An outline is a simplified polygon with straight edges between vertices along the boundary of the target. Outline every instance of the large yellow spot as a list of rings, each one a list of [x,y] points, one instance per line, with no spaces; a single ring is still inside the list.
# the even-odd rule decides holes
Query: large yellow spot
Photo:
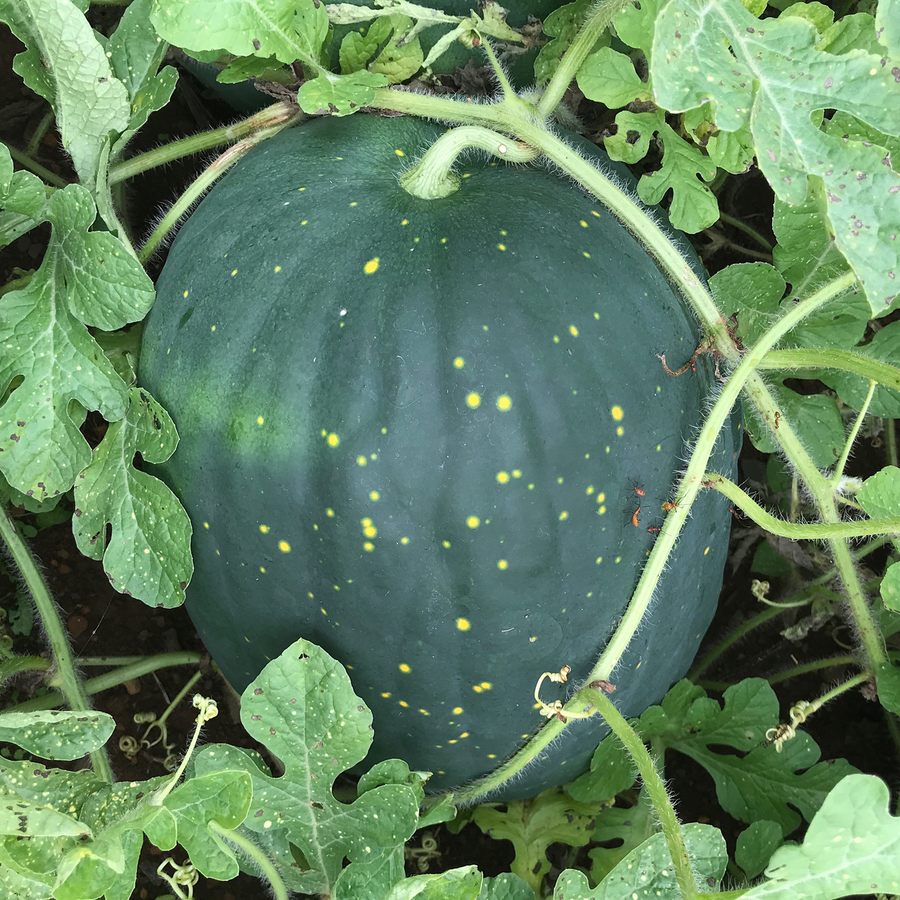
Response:
[[[373,525],[369,525],[364,527],[363,531],[365,536],[368,538],[374,538],[377,534],[377,528]]]
[[[402,663],[398,666],[400,671],[406,674],[411,671],[411,667],[406,663]]]
[[[335,448],[340,444],[340,438],[336,433],[332,432],[327,434],[326,441],[330,447]]]
[[[458,706],[454,708],[453,707],[452,713],[456,715],[459,715],[463,713],[463,708]]]
[[[569,327],[569,331],[570,333],[573,337],[577,337],[579,333],[578,328],[574,325],[570,325]]]
[[[496,481],[501,484],[505,484],[509,482],[510,476],[508,472],[504,471],[499,471],[496,476]]]
[[[369,497],[373,502],[380,500],[380,493],[374,490],[370,492]]]
[[[497,246],[497,247],[500,251],[504,251],[507,249],[505,244],[501,243],[500,242]]]
[[[406,701],[402,700],[400,702],[399,700],[399,705],[404,708],[408,708],[410,704]]]
[[[456,624],[457,628],[461,631],[467,631],[471,629],[471,624],[469,620],[461,617],[456,620]]]
[[[615,421],[621,421],[624,416],[624,411],[620,406],[616,405],[611,408],[611,415]]]
[[[359,466],[363,466],[367,465],[367,459],[365,456],[361,455],[357,457],[357,463]]]
[[[331,508],[326,508],[326,515],[329,517],[334,517],[335,513],[333,509]]]
[[[470,408],[475,409],[479,407],[481,402],[481,398],[479,394],[475,392],[470,392],[466,398],[466,403]]]
[[[291,547],[289,543],[285,540],[281,540],[278,544],[279,550],[284,553],[288,553],[291,551]]]
[[[473,529],[478,527],[480,523],[480,518],[474,515],[472,515],[466,518],[466,523],[469,527]]]
[[[366,552],[371,552],[374,550],[374,544],[371,544],[373,543],[366,541],[363,546]]]
[[[507,411],[511,408],[512,404],[511,399],[508,395],[500,395],[497,400],[496,404],[498,409],[502,411]]]
[[[500,559],[497,564],[498,569],[502,570],[506,570],[508,567],[508,561],[504,559]]]
[[[454,359],[453,364],[455,368],[460,369],[464,367],[465,361],[463,357],[459,356]]]
[[[364,266],[364,272],[367,274],[372,274],[377,271],[380,261],[380,257],[375,257],[367,262]]]

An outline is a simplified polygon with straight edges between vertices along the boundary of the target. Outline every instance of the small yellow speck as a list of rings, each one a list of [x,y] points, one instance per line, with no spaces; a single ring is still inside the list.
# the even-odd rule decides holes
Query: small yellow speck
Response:
[[[418,711],[422,714],[426,716],[429,716],[430,714],[426,709],[422,708],[421,707]]]
[[[326,508],[326,515],[332,519],[335,515],[335,511],[331,508]]]
[[[265,420],[263,416],[258,416],[257,419],[257,424],[261,426],[263,425]]]
[[[373,543],[367,541],[363,545],[364,549],[368,552],[372,552],[374,549],[374,544],[371,544]]]
[[[398,157],[402,157],[405,156],[404,150],[400,149],[395,149],[395,153]]]
[[[266,573],[266,571],[265,567],[261,567],[263,566],[259,567],[259,571],[264,574]]]
[[[600,557],[597,557],[595,561],[597,565],[598,564],[601,564],[603,559],[601,555]]]
[[[496,476],[496,481],[501,484],[505,484],[509,482],[510,476],[508,472],[504,471],[499,471]]]
[[[399,670],[405,674],[407,674],[411,671],[411,667],[406,663],[401,663],[399,666]]]
[[[357,463],[359,466],[363,466],[367,465],[367,460],[365,456],[361,455],[357,457]]]
[[[401,537],[400,542],[403,545],[408,545],[410,541],[409,537],[403,536],[405,537]]]
[[[620,406],[616,405],[611,408],[611,415],[615,421],[621,421],[624,416],[624,411]]]
[[[497,567],[501,570],[506,570],[508,567],[508,561],[504,559],[500,559],[502,560],[498,560]]]
[[[515,478],[520,478],[522,475],[522,471],[519,469],[514,469],[511,474]]]
[[[327,434],[326,441],[330,447],[335,448],[340,444],[340,438],[336,433],[332,432]]]
[[[471,629],[471,624],[469,620],[461,617],[456,620],[456,625],[459,631],[467,631]]]
[[[458,715],[462,714],[464,710],[463,709],[463,708],[458,706],[453,708],[452,712],[454,715]]]
[[[568,517],[569,515],[567,511],[562,511],[559,516],[559,520],[561,521],[565,521]]]
[[[442,237],[440,241],[441,244],[446,244],[448,240],[446,237]]]
[[[403,219],[400,224],[404,226],[409,224],[409,222],[407,219]]]
[[[460,739],[464,739],[470,736],[468,732],[464,732],[460,734]]]
[[[584,220],[580,220],[580,225],[585,228],[589,227],[588,226],[588,223]]]
[[[619,426],[616,430],[616,434],[621,437],[624,433],[624,431],[623,427]]]
[[[371,501],[376,502],[380,499],[380,493],[374,490],[369,493],[369,497]]]
[[[398,701],[400,706],[404,708],[408,708],[410,704],[406,701],[400,700],[402,701]]]
[[[288,553],[291,551],[291,547],[289,543],[285,540],[280,540],[278,544],[279,550],[284,553]]]
[[[491,759],[495,759],[496,758],[496,754],[490,753],[491,754],[487,754],[487,758]]]
[[[558,335],[554,335],[553,338],[553,342],[557,344],[561,343],[560,342],[560,339]]]
[[[377,271],[379,267],[380,259],[379,257],[375,257],[368,261],[364,266],[364,272],[367,274],[372,274]]]
[[[355,207],[359,204],[355,201],[354,201],[349,204],[351,208],[352,207]]]
[[[463,357],[459,356],[454,359],[453,364],[455,368],[460,369],[464,367],[465,361]]]
[[[703,552],[704,556],[708,554],[710,552],[710,548],[708,545]]]
[[[274,268],[274,273],[279,273],[282,269],[283,268],[279,265],[276,265]]]
[[[586,495],[590,496],[591,495],[593,494],[594,490],[595,490],[593,486],[591,485],[586,488]]]
[[[592,210],[592,215],[599,218],[600,217],[600,213],[594,210]]]
[[[498,409],[502,411],[507,411],[511,408],[512,404],[511,398],[506,394],[498,396],[496,403]]]
[[[365,537],[369,538],[373,538],[377,536],[377,528],[373,525],[369,525],[365,526],[363,530]]]
[[[569,327],[569,331],[570,333],[573,337],[577,337],[579,333],[578,328],[574,325],[570,325]]]
[[[450,549],[451,547],[451,543],[447,540],[443,540],[442,542],[442,546],[446,549]]]
[[[478,408],[481,402],[481,398],[479,394],[475,392],[470,392],[466,398],[466,402],[469,407],[473,409]]]
[[[236,268],[232,270],[231,275],[232,277],[236,275],[238,271],[238,269]]]
[[[187,298],[189,294],[189,290],[185,290],[183,293],[183,297],[186,298]]]
[[[582,256],[588,259],[592,258],[590,253],[586,251],[582,251]]]
[[[212,325],[211,327],[211,331],[214,332],[216,331],[216,325]]]
[[[391,697],[391,692],[381,692],[381,697],[386,699]]]
[[[507,249],[506,245],[502,243],[497,243],[497,247],[500,251],[504,251]]]
[[[269,533],[270,529],[268,525],[262,524],[259,527],[260,532],[264,534],[265,534]]]
[[[480,524],[480,520],[478,516],[472,515],[466,518],[466,523],[468,527],[473,529],[477,528]]]

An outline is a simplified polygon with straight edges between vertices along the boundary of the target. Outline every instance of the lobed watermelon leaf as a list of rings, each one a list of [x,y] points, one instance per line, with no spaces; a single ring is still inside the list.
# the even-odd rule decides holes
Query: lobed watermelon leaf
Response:
[[[390,888],[385,881],[397,871],[390,859],[416,829],[422,779],[411,778],[404,764],[392,774],[404,783],[382,783],[363,791],[352,804],[337,801],[332,790],[336,777],[363,759],[371,743],[371,713],[352,689],[344,668],[318,647],[301,638],[268,665],[242,695],[241,720],[248,733],[263,744],[285,765],[283,777],[273,777],[245,752],[227,745],[209,745],[194,757],[197,774],[227,769],[247,771],[253,784],[253,803],[244,826],[265,839],[288,888],[305,893],[325,893],[352,898],[342,887],[353,888],[368,881]],[[375,783],[392,770],[381,769],[374,777]],[[298,851],[303,862],[298,864],[291,845]],[[345,856],[351,864],[341,871]]]
[[[671,0],[657,18],[650,68],[658,104],[675,113],[714,101],[716,125],[726,131],[735,131],[750,122],[760,167],[780,199],[792,204],[802,203],[808,195],[808,176],[815,175],[823,181],[828,202],[827,213],[838,245],[863,283],[873,314],[883,314],[897,295],[896,274],[900,266],[897,245],[884,236],[900,227],[900,211],[895,196],[900,190],[900,177],[885,164],[886,149],[860,141],[842,140],[823,132],[811,115],[821,109],[840,109],[889,134],[900,130],[895,112],[898,89],[887,59],[859,51],[838,56],[815,49],[819,36],[815,26],[798,17],[757,20],[738,0]]]
[[[76,480],[74,496],[76,508],[72,528],[81,553],[95,559],[102,559],[107,576],[118,591],[136,597],[149,605],[170,607],[180,605],[193,568],[189,547],[192,528],[188,516],[168,487],[156,478],[134,467],[134,458],[138,452],[146,462],[161,463],[171,456],[177,442],[175,427],[169,415],[144,389],[130,388],[128,407],[124,417],[110,425],[105,436],[94,452],[91,462]],[[112,526],[111,538],[107,544],[107,526]]]
[[[8,711],[0,714],[0,740],[16,745],[41,758],[47,759],[76,760],[104,745],[111,735],[115,727],[115,721],[108,713],[98,712],[53,711],[22,712]]]
[[[786,844],[775,852],[765,872],[767,881],[751,889],[742,896],[747,900],[794,900],[800,896],[808,900],[829,900],[854,894],[896,894],[900,889],[897,860],[900,856],[900,819],[889,814],[890,792],[882,780],[870,775],[854,774],[842,779],[830,792],[810,824],[802,844]]]

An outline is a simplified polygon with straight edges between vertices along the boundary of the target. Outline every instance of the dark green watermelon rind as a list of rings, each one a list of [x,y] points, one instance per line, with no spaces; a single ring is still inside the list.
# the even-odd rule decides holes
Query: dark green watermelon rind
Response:
[[[418,201],[396,187],[397,170],[441,131],[416,119],[317,121],[269,141],[230,172],[181,230],[159,282],[159,299],[146,325],[140,378],[173,414],[183,442],[160,474],[179,490],[193,522],[196,571],[187,606],[211,652],[238,690],[292,640],[303,635],[341,660],[375,716],[375,743],[366,764],[394,755],[436,773],[428,788],[439,791],[477,778],[493,768],[542,723],[531,696],[539,673],[571,664],[573,684],[586,676],[630,597],[678,470],[685,445],[715,378],[703,360],[695,373],[675,380],[663,372],[655,353],[688,359],[699,338],[695,324],[640,246],[599,206],[552,173],[472,165],[459,193],[441,201]],[[701,496],[643,625],[614,674],[617,704],[625,715],[639,714],[685,672],[716,606],[730,520],[723,497]],[[500,796],[525,797],[580,773],[602,734],[602,724],[589,721],[569,730]],[[736,445],[725,435],[711,466],[733,476]],[[462,300],[451,304],[433,285],[455,284]],[[643,506],[638,529],[630,522],[637,505]],[[641,335],[637,348],[621,336]]]

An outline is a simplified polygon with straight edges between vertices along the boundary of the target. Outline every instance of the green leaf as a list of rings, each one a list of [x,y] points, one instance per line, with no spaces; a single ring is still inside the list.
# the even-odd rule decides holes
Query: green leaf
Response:
[[[638,182],[638,194],[646,204],[657,205],[668,192],[673,192],[668,216],[674,226],[689,233],[695,233],[712,224],[719,218],[718,204],[707,184],[715,175],[716,167],[706,155],[682,138],[666,121],[664,111],[659,109],[651,113],[619,113],[616,118],[618,134],[605,140],[604,145],[613,158],[633,163],[645,155],[652,135],[657,134],[663,146],[662,166],[659,170],[643,175]],[[640,138],[633,142],[631,134],[635,130]]]
[[[324,71],[317,77],[305,82],[298,91],[297,101],[302,110],[310,114],[327,111],[334,115],[347,115],[353,113],[360,107],[370,104],[374,97],[374,88],[386,85],[389,80],[383,75],[367,71],[358,71],[341,77]]]
[[[193,864],[205,876],[222,881],[234,879],[239,871],[234,852],[220,836],[209,830],[211,820],[226,829],[233,829],[242,823],[250,806],[252,794],[250,776],[244,771],[216,771],[194,777],[175,788],[164,801],[164,806],[175,819],[178,843],[186,850]]]
[[[886,466],[874,475],[865,480],[857,493],[856,498],[867,514],[872,518],[880,518],[896,516],[900,513],[900,468],[893,466]]]
[[[75,483],[73,531],[79,548],[86,556],[103,560],[104,568],[113,586],[120,592],[134,596],[151,606],[173,607],[183,603],[185,588],[193,572],[190,551],[191,523],[186,513],[169,488],[156,478],[133,467],[136,452],[148,463],[161,463],[171,456],[177,442],[175,428],[168,414],[144,389],[135,387],[129,390],[129,405],[125,417],[110,425],[104,438],[94,451],[91,463],[79,476]],[[107,525],[113,528],[107,545]]]
[[[498,876],[484,878],[478,900],[534,900],[534,893],[528,884],[512,873],[502,873]]]
[[[9,835],[19,839],[32,837],[83,836],[91,837],[91,831],[84,823],[49,806],[23,801],[11,801],[5,796],[4,801],[0,807],[0,835]]]
[[[342,73],[347,74],[365,69],[385,76],[390,83],[399,83],[413,76],[422,67],[424,56],[418,36],[409,41],[405,40],[413,21],[405,16],[385,16],[377,19],[372,23],[364,35],[354,31],[347,34],[340,46],[340,64]],[[403,45],[397,45],[403,39]]]
[[[6,866],[0,865],[0,885],[3,895],[8,900],[51,900],[51,887],[38,881],[26,877],[19,874]]]
[[[548,789],[531,800],[507,802],[503,807],[492,804],[479,805],[473,812],[472,819],[481,830],[493,838],[511,841],[516,852],[511,868],[512,872],[529,884],[538,896],[544,876],[549,872],[551,864],[546,851],[552,843],[566,843],[576,848],[589,843],[598,807],[596,803],[581,803],[569,796],[562,787]]]
[[[617,740],[602,740],[592,756],[590,770],[566,786],[567,791],[571,797],[580,802],[605,802],[631,787],[637,776],[635,766],[623,744]]]
[[[27,171],[15,171],[12,159],[8,149],[4,144],[0,143],[0,208],[12,213],[37,221],[40,217],[45,203],[46,189],[38,177]]]
[[[79,430],[85,409],[99,410],[109,422],[121,419],[127,408],[127,388],[87,330],[87,325],[111,331],[143,317],[153,302],[153,284],[137,262],[111,233],[87,231],[95,217],[95,207],[84,187],[71,184],[51,197],[47,217],[53,226],[50,243],[40,268],[24,288],[6,293],[0,317],[0,342],[9,349],[0,363],[0,383],[4,392],[18,375],[24,379],[0,408],[0,469],[12,487],[41,500],[63,493],[73,485],[77,474],[89,464],[92,452]]]
[[[713,699],[702,697],[695,700],[687,710],[681,723],[681,735],[676,734],[672,720],[663,738],[668,747],[683,753],[702,765],[714,779],[719,803],[726,812],[743,821],[769,820],[777,823],[786,836],[800,824],[800,813],[809,821],[829,791],[842,778],[855,770],[843,759],[819,764],[820,751],[808,734],[802,731],[783,745],[783,752],[778,753],[774,746],[764,746],[767,730],[778,723],[778,701],[771,687],[763,679],[746,679],[725,691],[723,709]],[[740,751],[751,751],[745,756],[725,755],[711,748],[721,743]],[[652,737],[641,718],[641,733],[644,741]]]
[[[117,876],[123,872],[125,863],[121,843],[112,834],[100,834],[92,841],[71,848],[61,859],[56,874],[56,882],[53,893],[55,900],[82,900],[89,898],[101,897],[115,881]]]
[[[92,191],[97,185],[104,148],[108,148],[111,138],[127,128],[130,117],[130,105],[125,86],[114,75],[104,49],[81,10],[69,0],[0,0],[0,17],[28,48],[14,59],[13,67],[31,89],[45,98],[53,108],[61,137],[83,185]]]
[[[638,795],[633,805],[607,807],[598,812],[591,840],[601,845],[589,850],[588,855],[591,861],[590,875],[593,882],[599,883],[634,850],[638,848],[656,832],[658,827],[658,817],[644,789]]]
[[[775,852],[765,873],[768,880],[743,894],[743,900],[830,900],[855,894],[895,894],[900,892],[900,820],[888,812],[890,797],[887,785],[873,775],[855,774],[848,776],[833,788],[812,821],[801,845],[784,845]]]
[[[737,838],[735,853],[735,862],[741,867],[748,878],[754,878],[764,870],[774,852],[782,843],[782,829],[777,823],[766,820],[759,820],[751,823]]]
[[[340,803],[331,791],[336,777],[363,759],[371,743],[371,712],[353,691],[344,668],[317,646],[300,639],[267,666],[242,695],[241,720],[250,736],[264,744],[285,766],[282,778],[270,777],[247,753],[226,745],[207,746],[194,759],[197,774],[237,768],[249,773],[253,783],[253,801],[244,826],[279,843],[284,853],[281,870],[291,889],[306,893],[330,893],[339,875],[345,856],[352,864],[377,866],[384,855],[392,853],[412,835],[417,823],[418,800],[416,790],[407,784],[384,784],[367,791],[351,804]],[[306,864],[298,865],[287,849],[287,840],[297,848]]]
[[[874,668],[879,701],[884,708],[895,715],[900,715],[900,667],[893,665],[888,661]]]
[[[654,835],[633,851],[592,891],[585,875],[577,870],[566,870],[558,878],[552,900],[652,900],[674,900],[682,895],[677,883],[671,857],[662,832]],[[685,845],[698,881],[710,894],[720,884],[728,860],[725,842],[719,830],[711,826],[691,823],[682,827]]]
[[[636,100],[651,101],[652,95],[647,86],[639,77],[629,57],[609,47],[603,47],[589,56],[582,65],[577,74],[577,85],[588,99],[604,103],[608,107],[612,109],[626,106]]]
[[[888,567],[882,580],[880,587],[880,593],[884,604],[886,608],[895,612],[900,612],[900,563],[894,563]]]
[[[845,441],[845,434],[840,412],[834,399],[826,395],[801,395],[778,384],[772,391],[773,395],[807,449],[815,465],[821,468],[827,468],[835,464]],[[744,413],[747,432],[756,448],[765,453],[777,452],[777,446],[773,437],[759,418],[754,408],[748,406]],[[807,370],[803,373],[808,377],[815,377],[811,372],[816,370]]]
[[[711,5],[706,0],[672,0],[661,12],[656,25],[651,71],[657,102],[673,113],[714,101],[716,124],[725,131],[735,131],[750,121],[759,165],[779,198],[795,205],[806,200],[810,174],[822,178],[828,203],[827,211],[839,249],[846,255],[864,287],[873,313],[884,312],[896,297],[900,255],[896,242],[884,237],[900,228],[900,208],[894,195],[900,188],[900,177],[883,163],[885,150],[862,141],[842,141],[821,131],[810,114],[821,109],[841,109],[889,134],[900,129],[895,112],[894,79],[879,57],[858,51],[838,57],[814,49],[819,37],[815,27],[799,18],[757,20],[736,0],[722,0]]]
[[[474,865],[461,868],[452,869],[439,874],[415,876],[397,883],[385,900],[450,900],[475,900],[479,897],[482,885],[482,875]]]
[[[0,741],[5,741],[21,747],[36,756],[47,759],[72,760],[78,759],[104,745],[115,730],[115,720],[104,712],[41,711],[24,713],[9,711],[0,714]]]
[[[547,16],[543,23],[544,34],[551,38],[541,49],[535,61],[534,67],[536,80],[539,85],[548,82],[557,68],[559,60],[566,51],[580,28],[593,4],[592,0],[575,0],[556,9]],[[599,43],[603,45],[608,44],[608,35]]]
[[[774,267],[766,263],[737,263],[725,267],[710,278],[709,285],[719,307],[726,318],[734,316],[737,324],[736,334],[746,348],[750,348],[777,319],[785,289],[785,280]]]
[[[169,66],[158,72],[168,47],[150,23],[151,0],[133,0],[123,14],[107,45],[107,50],[114,74],[125,85],[130,102],[130,116],[127,130],[113,146],[113,157],[117,156],[137,130],[145,124],[152,113],[162,108],[171,98],[178,76],[177,71]]]
[[[274,57],[283,63],[292,63],[298,60],[313,66],[324,39],[321,24],[323,18],[327,32],[327,16],[322,3],[315,7],[314,0],[153,0],[151,20],[159,34],[170,43],[191,51],[226,51],[237,56]]]

